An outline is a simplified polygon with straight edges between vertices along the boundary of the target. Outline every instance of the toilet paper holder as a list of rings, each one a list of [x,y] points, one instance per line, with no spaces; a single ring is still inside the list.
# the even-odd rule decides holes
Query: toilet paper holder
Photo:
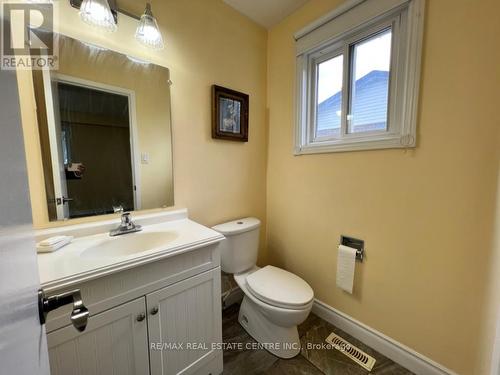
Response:
[[[359,239],[342,235],[341,234],[340,243],[342,245],[347,246],[356,249],[356,260],[363,262],[364,254],[364,241]]]

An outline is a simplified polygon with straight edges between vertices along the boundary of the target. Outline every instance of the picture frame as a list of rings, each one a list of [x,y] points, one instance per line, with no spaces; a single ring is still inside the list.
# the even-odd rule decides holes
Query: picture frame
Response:
[[[248,142],[249,95],[227,88],[216,85],[212,85],[212,138],[217,139],[244,142]]]

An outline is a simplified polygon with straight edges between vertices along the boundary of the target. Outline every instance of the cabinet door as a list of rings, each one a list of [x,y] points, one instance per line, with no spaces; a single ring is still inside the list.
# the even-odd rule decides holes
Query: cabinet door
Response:
[[[50,366],[52,375],[107,375],[111,374],[130,375],[149,375],[149,367],[146,310],[144,297],[135,300],[104,312],[90,317],[85,331],[80,333],[71,325],[52,332],[47,335],[48,339]]]
[[[206,373],[212,372],[214,374],[222,372],[222,358],[220,344],[222,340],[221,334],[220,267],[172,285],[146,296],[148,311],[148,325],[150,344],[151,375],[183,374]]]

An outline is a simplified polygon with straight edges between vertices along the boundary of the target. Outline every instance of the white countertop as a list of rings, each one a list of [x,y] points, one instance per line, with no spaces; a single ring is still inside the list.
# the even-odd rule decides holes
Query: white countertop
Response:
[[[76,236],[72,243],[52,253],[46,253],[38,254],[38,261],[40,277],[42,288],[50,289],[64,287],[86,281],[157,260],[169,257],[222,241],[225,237],[211,229],[185,218],[179,218],[179,215],[170,215],[173,219],[143,226],[143,231],[136,233],[132,233],[110,238],[108,230],[110,223],[104,223],[103,227],[105,231],[80,237]],[[164,243],[156,243],[155,247],[148,250],[127,255],[113,256],[106,256],[104,250],[102,258],[97,251],[93,251],[93,256],[81,256],[84,252],[90,248],[94,249],[102,243],[112,241],[121,241],[125,238],[129,238],[149,232],[171,234]],[[60,234],[75,234],[76,226],[71,229],[61,228]],[[39,238],[48,237],[43,231],[39,233]],[[139,214],[136,220],[141,223]],[[50,230],[50,234],[54,234],[55,230]]]

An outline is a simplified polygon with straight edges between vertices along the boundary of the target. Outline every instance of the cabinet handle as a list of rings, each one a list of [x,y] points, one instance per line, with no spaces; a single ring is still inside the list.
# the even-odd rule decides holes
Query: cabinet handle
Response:
[[[142,322],[145,318],[146,317],[144,313],[140,313],[142,314],[137,315],[136,319],[138,322]]]
[[[153,307],[150,312],[152,314],[150,315],[155,315],[157,314],[159,310],[158,307]]]

